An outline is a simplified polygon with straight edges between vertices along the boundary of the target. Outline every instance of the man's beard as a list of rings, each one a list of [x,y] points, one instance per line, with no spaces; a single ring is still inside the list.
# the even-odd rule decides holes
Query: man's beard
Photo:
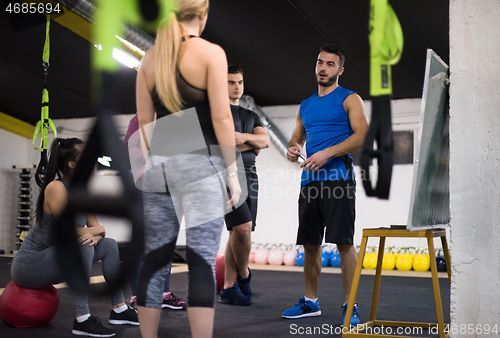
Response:
[[[325,82],[320,81],[319,79],[319,75],[316,76],[317,84],[323,87],[329,87],[333,85],[337,80],[338,76],[338,71],[334,76],[327,78],[329,79]]]

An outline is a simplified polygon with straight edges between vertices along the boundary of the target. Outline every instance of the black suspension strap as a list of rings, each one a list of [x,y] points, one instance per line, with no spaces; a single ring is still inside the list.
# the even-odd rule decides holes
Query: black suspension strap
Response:
[[[362,181],[367,196],[373,196],[383,199],[389,199],[393,160],[393,145],[391,111],[391,101],[392,87],[391,66],[397,63],[401,57],[403,45],[403,36],[401,27],[396,15],[387,0],[371,0],[369,27],[370,55],[370,93],[372,97],[372,111],[370,127],[366,136],[360,161],[362,172]],[[372,185],[369,170],[372,159],[377,159],[378,171],[378,179],[375,189]],[[373,147],[376,141],[377,148]]]

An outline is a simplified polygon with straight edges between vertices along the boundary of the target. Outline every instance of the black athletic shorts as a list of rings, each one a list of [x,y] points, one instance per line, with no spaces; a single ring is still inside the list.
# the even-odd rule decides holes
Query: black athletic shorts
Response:
[[[245,202],[243,203],[237,208],[231,212],[225,215],[225,219],[227,230],[231,231],[233,227],[250,222],[252,222],[252,231],[254,231],[256,226],[257,205],[258,199],[258,178],[256,174],[251,173],[247,173],[246,176],[248,192],[248,196]]]
[[[355,181],[336,180],[334,181],[315,181],[301,187],[299,198],[299,226],[297,240],[297,245],[310,244],[322,245],[326,226],[326,233],[325,242],[329,243],[346,244],[353,244],[355,215]]]

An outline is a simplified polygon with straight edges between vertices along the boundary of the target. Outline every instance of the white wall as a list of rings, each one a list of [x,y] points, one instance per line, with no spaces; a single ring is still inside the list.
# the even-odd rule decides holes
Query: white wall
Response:
[[[27,139],[2,129],[0,129],[0,169],[12,169],[12,165],[19,164],[26,164],[26,159],[27,155],[26,144]]]
[[[500,118],[499,114],[500,100],[500,0],[450,0],[450,70],[451,74],[450,95],[450,200],[452,228],[451,235],[452,280],[451,297],[451,322],[457,327],[470,324],[474,327],[499,324],[500,312],[500,226],[500,180],[499,175],[500,153]],[[466,337],[486,336],[474,332]],[[461,333],[453,337],[464,337]]]

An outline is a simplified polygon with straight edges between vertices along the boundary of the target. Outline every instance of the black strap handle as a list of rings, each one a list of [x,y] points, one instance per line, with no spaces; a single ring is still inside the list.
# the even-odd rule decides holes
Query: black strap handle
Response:
[[[102,83],[103,99],[98,110],[98,117],[76,168],[68,189],[68,204],[65,210],[56,223],[56,250],[58,255],[60,267],[64,274],[66,283],[78,292],[88,292],[91,287],[96,294],[107,294],[123,286],[127,281],[127,277],[136,272],[144,247],[143,224],[143,213],[137,189],[133,181],[120,139],[112,118],[117,112],[114,108],[117,102],[118,75],[110,73],[102,73]],[[74,224],[78,213],[95,213],[122,217],[130,220],[132,224],[132,237],[127,247],[119,274],[111,280],[107,280],[107,286],[101,287],[94,285],[89,287],[85,274],[82,261]],[[97,160],[103,153],[111,157],[123,185],[123,194],[117,197],[93,195],[88,191],[87,186]]]
[[[360,160],[360,164],[362,171],[362,180],[366,195],[377,197],[381,199],[388,199],[389,197],[393,160],[393,140],[391,115],[390,96],[386,95],[372,98],[372,116],[370,126],[364,142],[362,154]],[[369,168],[373,158],[377,158],[378,170],[378,178],[375,188],[373,188],[370,177]],[[377,149],[373,149],[375,141],[377,145]]]
[[[47,165],[47,153],[46,149],[41,151],[41,156],[40,161],[38,165],[37,170],[35,174],[35,180],[38,186],[40,187],[42,186],[46,171]]]

